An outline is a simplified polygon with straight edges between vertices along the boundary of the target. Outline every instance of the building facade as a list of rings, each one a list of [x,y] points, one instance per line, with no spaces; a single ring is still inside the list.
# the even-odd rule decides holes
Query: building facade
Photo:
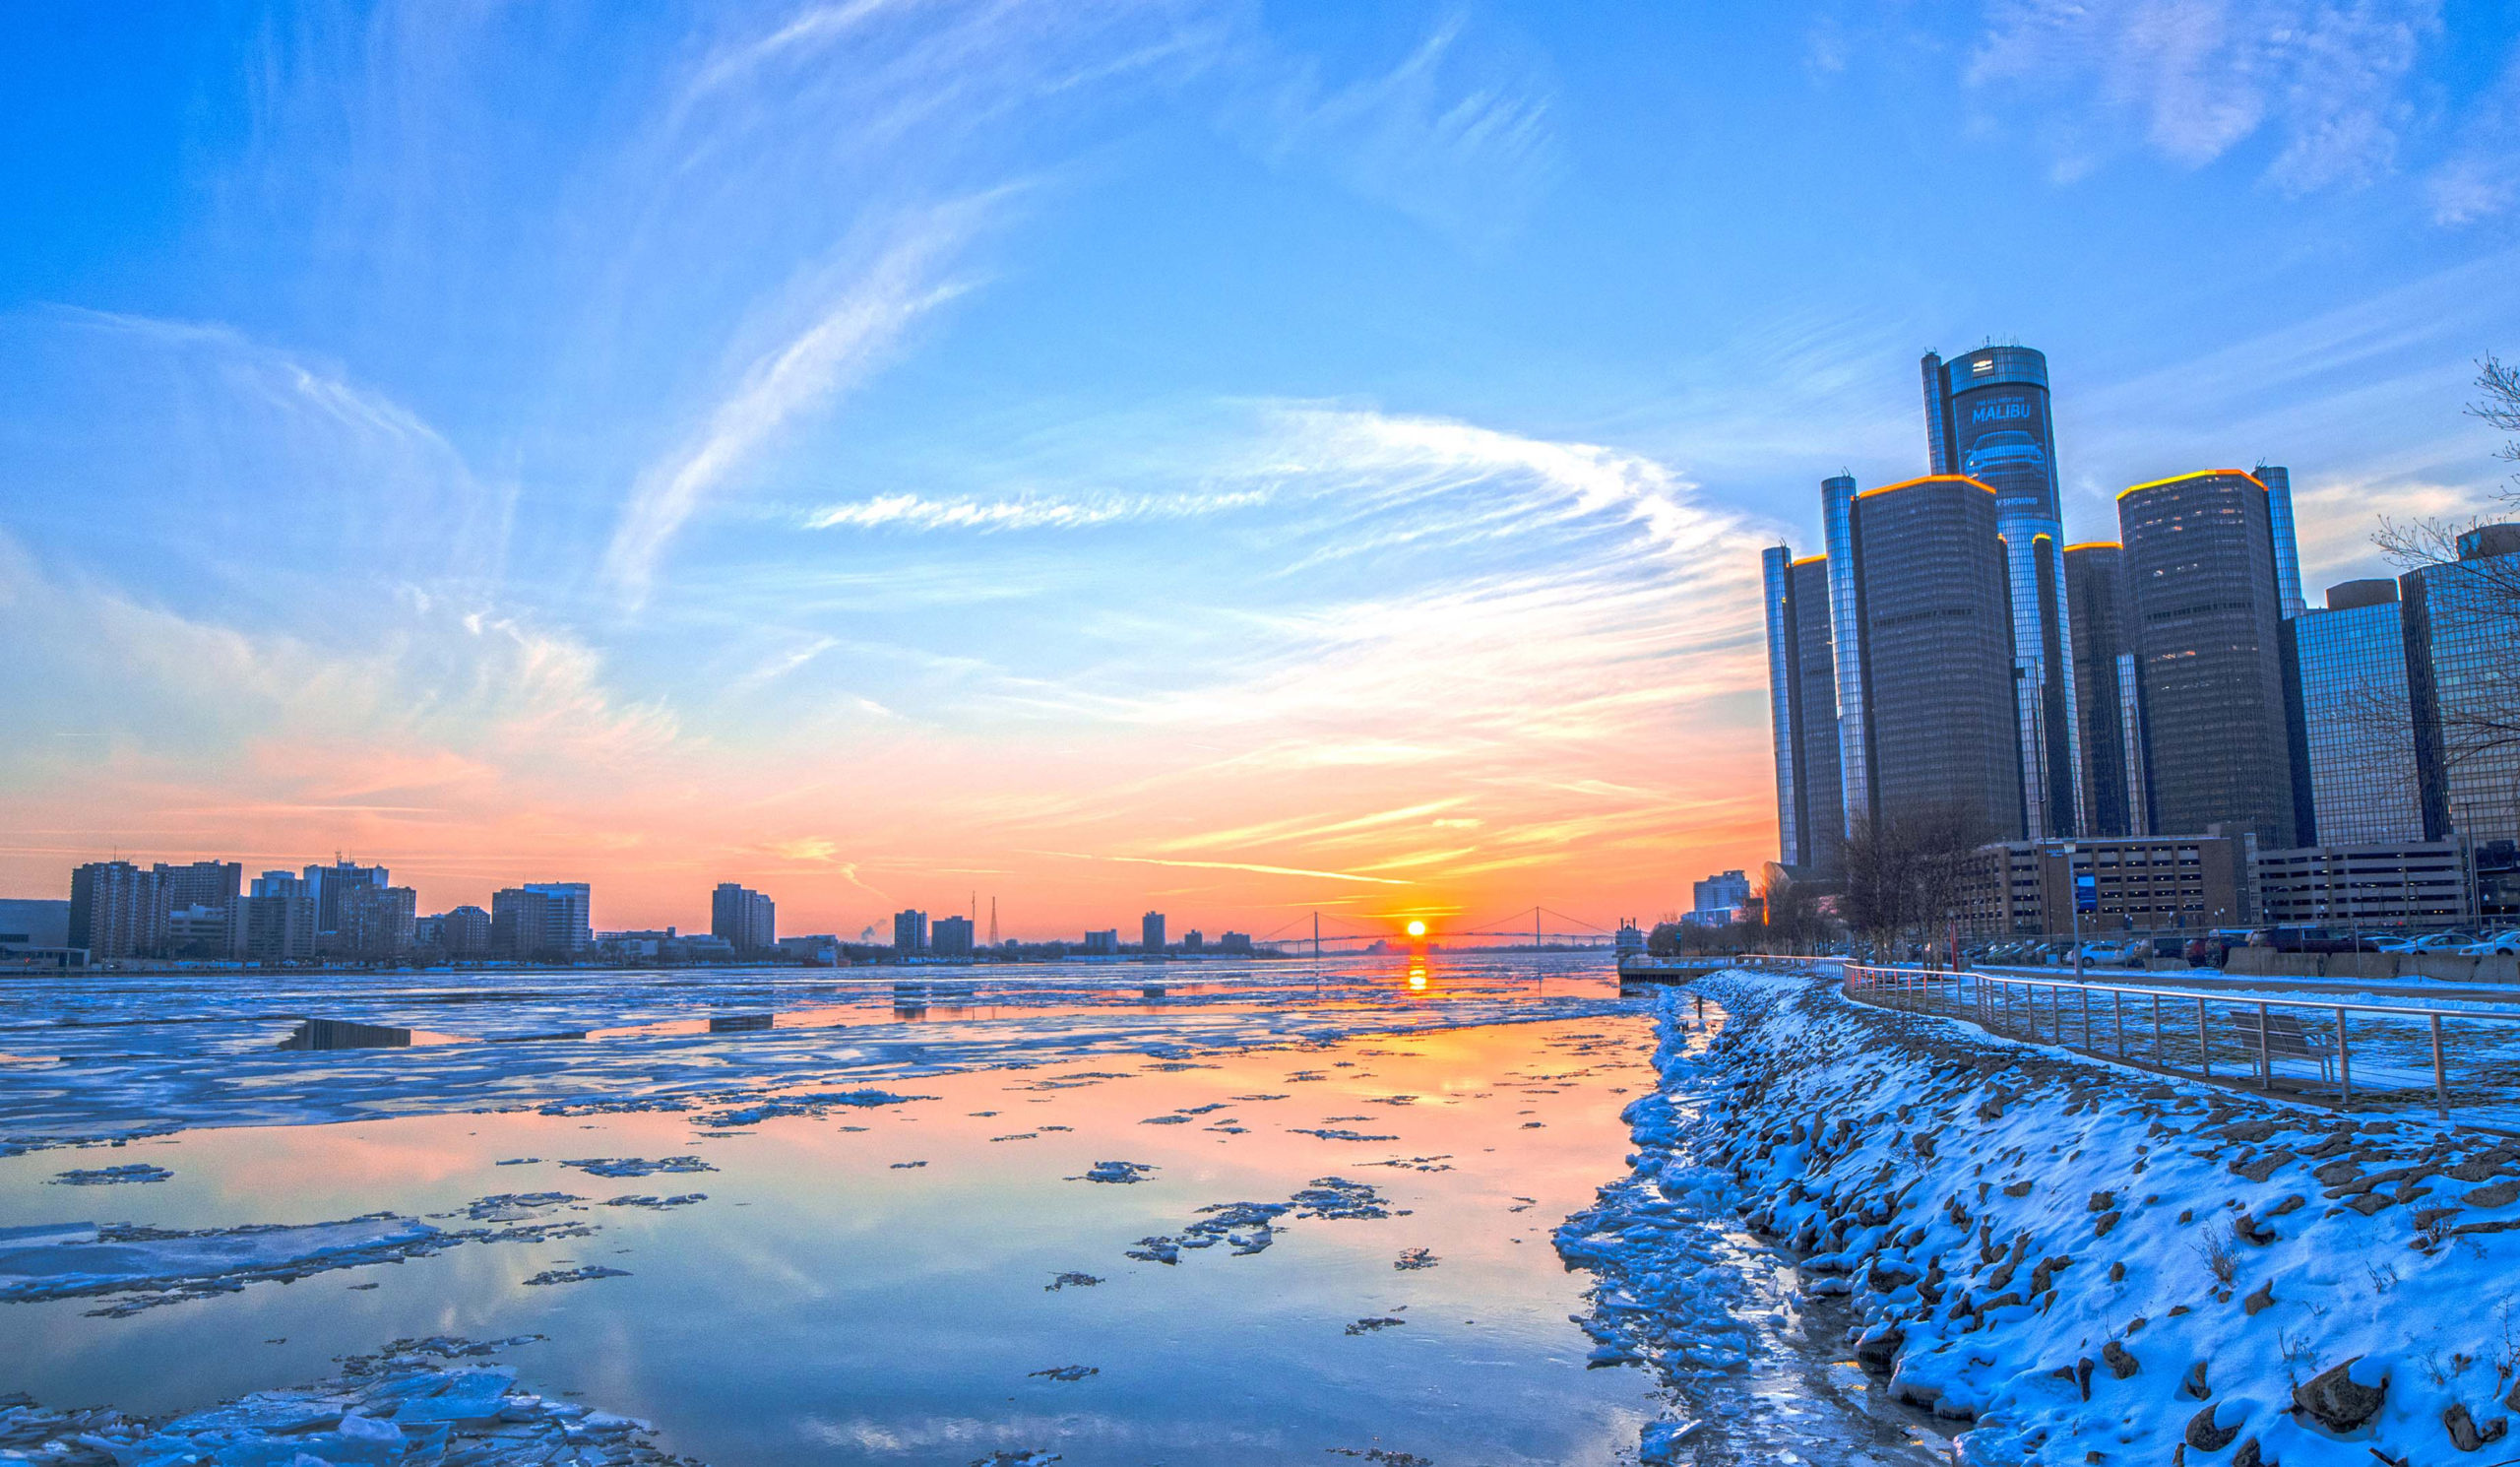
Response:
[[[2265,487],[2268,494],[2270,523],[2280,615],[2288,620],[2308,610],[2300,573],[2294,511],[2288,468],[2260,464],[2252,474]]]
[[[2149,801],[2147,828],[2172,835],[2221,825],[2252,836],[2267,850],[2297,845],[2293,769],[2279,596],[2267,492],[2257,479],[2239,470],[2202,472],[2130,487],[2118,496],[2129,624],[2134,636]]]
[[[2347,582],[2327,589],[2325,609],[2305,609],[2285,624],[2293,649],[2302,744],[2301,775],[2307,784],[2310,830],[2301,833],[2325,847],[2423,842],[2427,832],[2418,761],[2405,622],[2397,582],[2381,579]]]
[[[416,919],[416,893],[409,886],[351,885],[343,890],[338,912],[335,950],[343,955],[365,961],[392,961],[407,957],[412,948]]]
[[[2146,832],[2138,826],[2142,770],[2130,639],[2125,620],[2123,547],[2115,542],[2092,542],[2066,546],[2063,558],[2074,659],[2074,680],[2084,765],[2084,791],[2089,812],[2088,834],[2117,838]]]
[[[2336,844],[2258,853],[2252,862],[2262,921],[2271,925],[2314,926],[2351,931],[2358,928],[2440,928],[2468,925],[2477,919],[2472,852],[2464,841],[2394,841],[2369,843]]]
[[[933,956],[951,958],[969,958],[975,954],[975,924],[971,918],[957,915],[941,917],[934,920],[930,932],[930,950]]]
[[[2520,843],[2520,740],[2511,736],[2520,724],[2520,523],[2482,527],[2458,537],[2458,561],[2420,568],[2402,577],[2420,777],[2429,811],[2427,835],[2464,837],[2481,847],[2507,848]],[[2513,862],[2505,850],[2481,853],[2497,869]]]
[[[1851,815],[1856,821],[1890,822],[1947,813],[1991,839],[2018,839],[2025,829],[2023,772],[2013,691],[2015,675],[2005,551],[1997,531],[1996,494],[1984,484],[1967,478],[1935,477],[1865,490],[1855,498],[1852,519],[1868,804]]]
[[[1086,956],[1116,956],[1118,951],[1117,933],[1115,929],[1088,930],[1084,935],[1083,949]]]
[[[727,942],[737,953],[771,952],[777,945],[775,903],[767,896],[732,882],[718,883],[712,894],[712,934]]]
[[[2078,704],[2073,676],[2074,651],[2066,605],[2058,472],[2045,354],[2018,346],[1987,346],[1946,361],[1930,351],[1921,361],[1926,400],[1929,460],[1933,475],[1963,477],[1986,486],[1994,495],[1996,530],[2002,541],[2014,677],[2008,680],[2021,774],[2023,833],[2033,839],[2075,834],[2085,822]]]
[[[897,954],[904,957],[928,953],[930,944],[928,914],[914,909],[907,909],[896,914],[894,920],[894,947]]]
[[[1693,883],[1693,910],[1697,913],[1721,913],[1728,919],[1732,911],[1748,902],[1751,890],[1749,881],[1744,871],[1735,869],[1713,874]]]
[[[1148,954],[1160,954],[1166,951],[1167,946],[1166,914],[1148,911],[1142,918],[1141,951]]]
[[[1781,860],[1796,874],[1828,879],[1841,868],[1845,821],[1828,560],[1825,555],[1796,558],[1783,545],[1768,548],[1763,557],[1773,739],[1777,778]]]
[[[67,946],[89,950],[92,961],[102,962],[156,954],[164,947],[166,909],[158,874],[126,861],[85,863],[73,869]]]
[[[2216,831],[2202,836],[2105,838],[1994,844],[1981,849],[1969,868],[1962,895],[1963,928],[1974,935],[2065,937],[2078,929],[2088,939],[2188,932],[2248,924],[2255,914],[2249,881],[2253,841]],[[2090,877],[2088,910],[2075,914],[2076,878]]]

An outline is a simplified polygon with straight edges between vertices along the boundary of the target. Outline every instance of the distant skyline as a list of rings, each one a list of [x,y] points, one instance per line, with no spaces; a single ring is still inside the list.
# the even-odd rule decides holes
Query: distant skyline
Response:
[[[1264,930],[1304,911],[1479,919],[1536,902],[1600,922],[1686,908],[1692,879],[1776,856],[1757,552],[1820,548],[1818,480],[1845,468],[1869,487],[1926,472],[1918,355],[2017,339],[2048,358],[2068,540],[2113,538],[2118,488],[2205,468],[2290,467],[2306,589],[2388,570],[2368,541],[2380,515],[2474,514],[2504,478],[2493,432],[2461,414],[2480,355],[2520,355],[2520,21],[2487,3],[1978,4],[1579,12],[1540,5],[848,4],[20,7],[0,17],[0,896],[60,896],[83,860],[378,861],[436,912],[522,880],[591,880],[601,926],[702,925],[720,880],[770,893],[785,932],[842,931],[997,897],[1008,934],[1069,935],[1159,907],[1181,928]]]

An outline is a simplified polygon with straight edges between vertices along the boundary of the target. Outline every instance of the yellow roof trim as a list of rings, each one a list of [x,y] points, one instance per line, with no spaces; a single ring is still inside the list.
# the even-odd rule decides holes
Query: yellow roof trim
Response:
[[[2067,544],[2063,549],[2068,553],[2078,550],[2102,548],[2124,548],[2121,542],[2085,542]]]
[[[1827,557],[1825,553],[1820,553],[1790,560],[1790,568],[1826,561]]]
[[[2264,490],[2266,485],[2251,473],[2234,468],[2197,471],[2133,485],[2121,491],[2116,497],[2121,499],[2140,491],[2200,478],[2223,477],[2235,477],[2247,479]]]

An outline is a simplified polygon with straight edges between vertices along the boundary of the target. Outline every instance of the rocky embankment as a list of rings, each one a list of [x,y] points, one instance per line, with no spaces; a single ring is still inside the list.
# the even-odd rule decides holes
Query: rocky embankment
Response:
[[[1682,1298],[1707,1261],[1683,1248],[1660,1257],[1671,1188],[1703,1199],[1709,1170],[1729,1176],[1732,1201],[1754,1232],[1797,1253],[1805,1294],[1845,1294],[1858,1321],[1849,1338],[1857,1360],[1902,1399],[1964,1427],[1954,1450],[1964,1463],[2358,1464],[2495,1463],[2520,1456],[2508,1418],[2520,1413],[2520,1143],[2405,1118],[2348,1117],[2151,1076],[2054,1050],[1997,1040],[1953,1022],[1871,1010],[1807,978],[1733,973],[1700,986],[1731,1017],[1712,1048],[1690,1057],[1672,1008],[1660,1060],[1666,1092],[1631,1106],[1638,1175],[1573,1225],[1587,1249],[1617,1256],[1631,1294]]]

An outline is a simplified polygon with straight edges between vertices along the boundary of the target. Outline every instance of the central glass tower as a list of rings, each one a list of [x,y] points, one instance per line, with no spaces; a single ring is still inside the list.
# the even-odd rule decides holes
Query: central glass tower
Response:
[[[2013,648],[2013,690],[2026,834],[2033,841],[2079,834],[2092,824],[2085,797],[2071,628],[2066,611],[2062,534],[2047,363],[2042,352],[2025,348],[1990,345],[1948,360],[1928,351],[1922,360],[1932,472],[1974,479],[1994,491],[1997,531],[2003,542]]]

